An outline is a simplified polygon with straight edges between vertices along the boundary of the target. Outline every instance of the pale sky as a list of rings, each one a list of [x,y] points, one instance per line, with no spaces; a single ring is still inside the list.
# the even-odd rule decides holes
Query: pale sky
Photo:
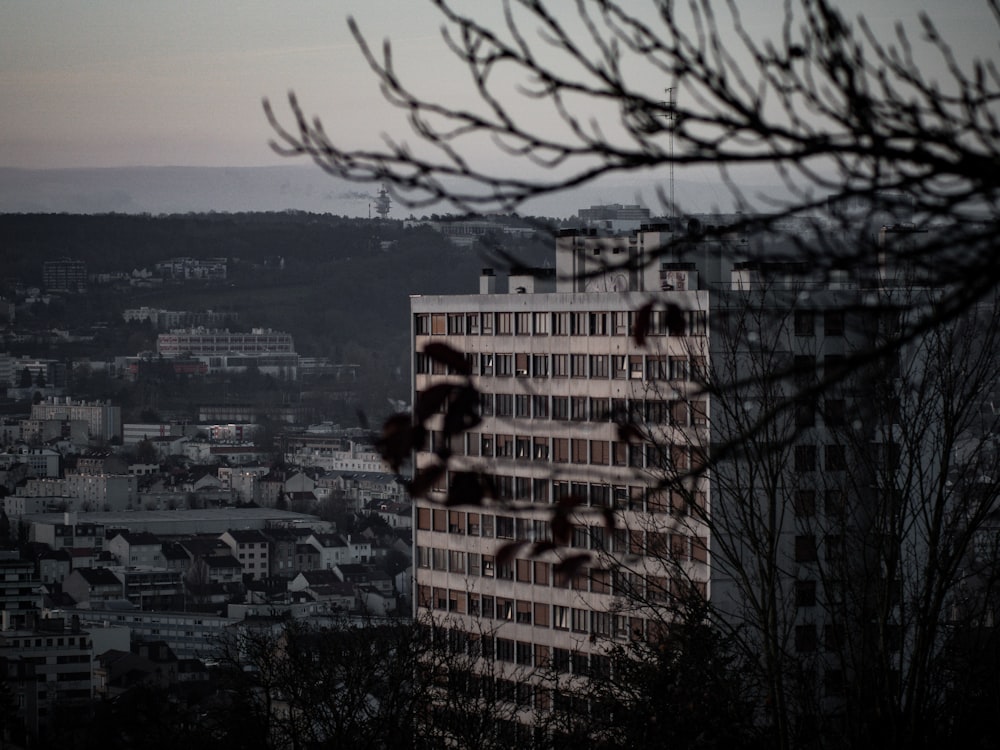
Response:
[[[441,92],[457,90],[462,72],[447,54],[439,37],[440,17],[424,0],[292,0],[268,2],[249,0],[168,1],[160,0],[0,0],[0,167],[50,168],[157,165],[250,166],[284,163],[266,145],[271,134],[260,107],[264,95],[280,106],[288,89],[296,89],[308,112],[322,115],[327,130],[351,145],[374,145],[380,132],[405,133],[401,118],[389,110],[345,25],[348,14],[355,16],[372,41],[390,37],[400,69]],[[983,0],[881,0],[870,2],[844,0],[852,8],[864,8],[876,25],[900,18],[914,25],[917,5],[928,8],[960,54],[970,50],[998,60],[997,28]],[[751,32],[768,31],[780,0],[747,0],[737,3]],[[479,0],[474,7],[497,11],[497,0]],[[627,6],[649,4],[638,0],[622,0]]]

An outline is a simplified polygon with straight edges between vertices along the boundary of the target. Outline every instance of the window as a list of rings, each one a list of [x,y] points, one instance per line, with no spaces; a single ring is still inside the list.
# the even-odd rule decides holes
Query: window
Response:
[[[532,410],[532,414],[535,419],[546,419],[550,416],[549,405],[549,397],[546,395],[531,395]]]
[[[643,359],[642,355],[629,355],[629,373],[628,377],[631,379],[642,380],[644,371],[643,364]]]
[[[516,661],[518,665],[531,666],[533,662],[533,644],[519,641],[516,644]],[[527,612],[527,618],[524,622],[530,623],[530,612]],[[518,622],[522,622],[520,612],[518,612]]]
[[[646,378],[651,381],[664,380],[667,378],[668,372],[667,358],[661,354],[656,356],[647,356],[646,361]]]
[[[465,326],[466,318],[464,314],[447,314],[447,332],[451,335],[461,335],[465,333]]]
[[[515,652],[514,641],[512,640],[501,638],[496,638],[496,659],[499,661],[514,662],[515,658]]]
[[[546,461],[549,457],[549,446],[547,437],[539,436],[535,436],[533,439],[532,454],[532,459]]]
[[[497,354],[495,357],[496,368],[495,375],[499,377],[509,377],[513,375],[513,355],[509,354]]]
[[[570,323],[569,313],[561,312],[552,313],[552,331],[553,335],[567,336],[570,330],[569,321]]]
[[[493,335],[494,327],[494,314],[490,312],[491,313],[482,313],[480,318],[481,326],[482,335]]]
[[[669,376],[670,380],[675,380],[684,381],[688,380],[688,357],[672,356],[669,360]]]
[[[523,336],[532,334],[532,317],[530,312],[519,312],[515,314],[515,332],[519,335]]]
[[[810,518],[814,516],[816,511],[816,493],[812,490],[798,490],[795,495],[794,502],[794,513],[797,518]]]
[[[801,428],[813,427],[815,424],[815,403],[810,397],[803,399],[798,399],[795,404],[795,419],[796,427]]]
[[[495,451],[495,457],[510,458],[514,457],[514,440],[513,435],[505,434],[496,434]]]
[[[499,417],[513,417],[514,399],[512,394],[496,394],[495,399],[495,414]]]
[[[824,501],[824,512],[832,519],[840,518],[844,512],[844,503],[843,492],[839,489],[825,490]]]
[[[591,397],[590,400],[589,411],[591,421],[600,422],[605,422],[610,420],[610,401],[606,398]]]
[[[840,471],[846,469],[846,463],[845,446],[837,444],[825,445],[825,471]]]
[[[816,381],[816,361],[814,357],[810,355],[795,355],[793,362],[793,371],[796,385],[800,387],[807,387]]]
[[[514,521],[513,517],[503,516],[496,516],[496,538],[501,539],[514,539]]]
[[[466,314],[466,333],[470,335],[479,335],[479,329],[480,317],[478,313]]]
[[[628,357],[624,355],[612,355],[611,359],[612,363],[612,377],[615,379],[626,379],[628,372]]]
[[[794,331],[796,336],[813,336],[815,329],[815,315],[813,311],[809,310],[796,310],[794,316]]]
[[[845,425],[845,402],[841,399],[835,399],[827,398],[824,403],[824,421],[828,427],[839,427]]]
[[[570,608],[565,606],[553,605],[552,608],[552,628],[559,630],[568,630],[570,626],[569,614]],[[557,653],[561,649],[556,649]]]
[[[609,355],[590,355],[589,362],[590,377],[597,379],[608,379],[610,370],[609,365]]]
[[[517,377],[527,377],[529,374],[529,355],[526,353],[518,353],[514,355],[514,372]]]
[[[707,332],[707,314],[705,310],[688,311],[688,331],[690,336],[704,336]]]
[[[549,359],[548,355],[542,354],[537,355],[532,355],[531,360],[532,367],[531,369],[533,377],[539,378],[548,377],[549,375]]]
[[[795,603],[796,607],[813,607],[816,603],[816,582],[809,580],[795,582]]]
[[[630,334],[630,313],[627,311],[618,311],[613,313],[612,312],[613,324],[613,334],[617,336],[624,336]]]
[[[589,314],[589,334],[592,336],[604,336],[609,335],[608,314],[601,312],[593,312]]]
[[[553,354],[551,358],[552,370],[552,377],[568,377],[568,365],[569,357],[565,354]]]
[[[446,332],[446,316],[443,314],[431,314],[431,331],[432,335],[444,335]]]
[[[556,396],[552,396],[552,418],[556,420],[562,420],[564,421],[569,419],[569,402],[568,397]]]
[[[494,369],[494,355],[491,353],[484,353],[480,355],[480,365],[479,370],[481,375],[488,376],[493,375]]]
[[[533,333],[536,335],[548,335],[550,328],[550,322],[551,318],[549,313],[545,312],[536,312],[532,314],[533,320]]]
[[[572,455],[572,463],[583,464],[588,463],[588,441],[585,439],[572,439],[571,443]]]
[[[552,461],[558,463],[568,463],[569,459],[569,440],[565,438],[552,438]]]
[[[824,334],[828,336],[840,336],[844,334],[845,328],[845,314],[843,310],[829,310],[824,313]]]
[[[570,313],[571,331],[571,335],[576,336],[582,336],[587,335],[588,327],[587,313],[583,312]]]
[[[426,314],[417,314],[414,321],[415,335],[430,335],[430,315]]]
[[[570,355],[571,375],[574,378],[588,378],[587,363],[587,355],[581,354]]]
[[[531,418],[531,398],[526,394],[517,394],[515,397],[515,416],[518,418]]]
[[[818,557],[817,552],[817,544],[815,535],[799,535],[795,537],[795,561],[800,563],[816,561]]]
[[[589,611],[584,609],[574,608],[571,611],[572,622],[571,620],[571,628],[574,632],[585,633],[589,631],[588,625],[589,617]]]
[[[544,603],[535,603],[533,606],[533,614],[534,624],[539,627],[548,627],[549,623],[549,616],[548,605]]]
[[[610,457],[609,444],[607,441],[590,441],[591,464],[608,466]]]
[[[796,445],[794,452],[794,467],[796,472],[807,472],[814,471],[816,467],[816,445]]]
[[[588,401],[587,397],[579,397],[573,396],[570,400],[571,419],[574,421],[587,421],[587,413]]]
[[[496,313],[496,331],[497,335],[511,335],[513,332],[513,318],[512,313],[506,312],[502,312],[500,313]]]
[[[809,653],[814,652],[817,648],[818,642],[816,626],[813,624],[797,625],[795,631],[795,647],[797,652],[802,653]]]

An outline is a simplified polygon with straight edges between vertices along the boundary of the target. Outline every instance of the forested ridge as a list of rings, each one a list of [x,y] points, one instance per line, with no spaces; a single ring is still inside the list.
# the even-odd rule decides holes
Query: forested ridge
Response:
[[[101,323],[115,329],[124,325],[120,313],[127,308],[145,306],[175,310],[225,310],[239,313],[237,328],[264,326],[292,333],[298,353],[362,365],[369,384],[383,384],[397,397],[407,392],[409,295],[475,293],[479,269],[492,261],[482,247],[457,248],[428,226],[405,227],[403,221],[379,221],[293,212],[228,214],[138,215],[0,214],[0,242],[4,259],[0,294],[14,300],[18,287],[41,286],[43,261],[65,257],[86,262],[89,275],[151,269],[156,262],[179,256],[229,259],[226,283],[189,281],[147,288],[122,284],[91,284],[86,295],[63,295],[44,308],[36,305],[17,314],[17,328],[78,328]],[[551,261],[552,241],[542,233],[535,242],[502,246],[528,263],[542,265]],[[101,335],[89,355],[97,357],[138,353],[118,349],[126,337]]]

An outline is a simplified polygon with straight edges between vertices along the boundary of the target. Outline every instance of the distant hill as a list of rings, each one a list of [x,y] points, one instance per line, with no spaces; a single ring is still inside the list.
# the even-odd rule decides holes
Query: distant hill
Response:
[[[29,170],[0,167],[0,213],[147,213],[151,214],[276,211],[293,210],[363,218],[370,216],[376,186],[355,184],[332,178],[314,165],[302,164],[268,167],[141,167],[86,169]],[[599,183],[531,202],[522,213],[563,218],[575,215],[578,209],[605,203],[643,203],[657,213],[659,204],[655,190],[665,188],[664,182],[651,176],[632,175],[605,179]],[[708,172],[701,181],[677,180],[676,199],[690,211],[729,210],[730,202],[728,190]],[[412,212],[398,205],[391,211],[391,218],[404,218]],[[445,207],[416,211],[417,215],[450,211]],[[751,197],[756,189],[746,186]]]
[[[360,217],[367,216],[372,199],[365,187],[334,180],[317,168],[308,166],[278,166],[241,168],[192,167],[151,167],[49,170],[31,170],[0,168],[0,213],[149,213],[228,212],[297,210]]]

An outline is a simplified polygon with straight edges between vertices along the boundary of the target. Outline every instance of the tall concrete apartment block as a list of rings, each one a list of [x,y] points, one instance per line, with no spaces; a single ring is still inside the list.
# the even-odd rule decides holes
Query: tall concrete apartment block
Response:
[[[735,622],[747,616],[760,571],[734,567],[754,547],[750,524],[778,541],[769,553],[779,580],[778,618],[790,652],[818,662],[824,638],[840,627],[829,620],[834,592],[819,566],[843,553],[841,536],[830,532],[841,516],[849,452],[841,442],[845,423],[875,453],[879,437],[864,409],[866,385],[840,383],[793,402],[818,377],[835,375],[847,355],[874,342],[886,320],[887,274],[873,265],[866,275],[804,268],[739,257],[746,245],[739,236],[686,246],[683,258],[661,250],[675,235],[671,225],[646,225],[635,233],[610,237],[571,232],[558,237],[555,272],[512,271],[506,286],[487,268],[480,279],[480,294],[412,297],[413,398],[435,383],[458,378],[423,352],[427,343],[443,342],[466,355],[481,399],[482,423],[450,443],[449,473],[435,489],[415,503],[416,613],[491,642],[483,653],[515,670],[537,666],[586,675],[604,669],[607,643],[651,632],[650,600],[667,600],[683,586],[706,596]],[[607,528],[596,513],[579,515],[563,555],[592,554],[587,573],[567,581],[554,574],[559,554],[532,557],[527,543],[510,562],[498,562],[497,550],[507,542],[549,539],[553,505],[566,496],[584,499],[585,506],[614,508],[617,527]],[[465,468],[490,474],[499,499],[480,506],[445,505],[450,480]],[[790,403],[763,431],[734,442],[759,414],[779,403]],[[430,423],[430,445],[414,459],[418,468],[435,462],[441,424]],[[705,452],[718,446],[737,447],[707,472],[698,471]],[[745,482],[766,460],[774,467],[767,488]],[[632,334],[640,310],[653,304],[644,341]],[[703,389],[705,378],[729,385],[720,398]],[[621,421],[639,424],[639,439],[623,440]],[[833,666],[818,684],[837,684]],[[875,486],[855,473],[852,484]]]
[[[666,487],[664,470],[686,474],[708,440],[709,401],[695,382],[710,357],[711,284],[694,263],[664,260],[644,266],[642,257],[671,237],[671,227],[660,224],[628,237],[569,233],[558,238],[556,270],[511,272],[506,290],[499,290],[496,276],[487,268],[480,280],[480,295],[412,297],[413,397],[450,375],[422,351],[429,342],[443,342],[467,355],[481,399],[482,423],[452,443],[449,478],[416,505],[417,616],[431,615],[477,637],[491,638],[495,659],[514,668],[555,666],[562,671],[583,672],[601,668],[608,639],[629,639],[648,626],[641,613],[622,608],[624,578],[612,574],[609,558],[639,557],[628,584],[666,593],[672,588],[668,566],[643,553],[648,549],[669,550],[680,561],[682,577],[708,596],[710,590],[708,533],[694,515],[686,513],[683,497],[708,506],[708,478],[692,478],[682,494]],[[616,508],[617,528],[606,528],[598,513],[579,515],[566,554],[593,553],[593,562],[585,574],[564,580],[555,573],[556,556],[530,557],[527,546],[511,563],[497,563],[496,550],[507,541],[548,539],[552,505],[567,496],[583,498],[586,506]],[[444,507],[449,480],[465,467],[491,474],[499,500],[481,507]],[[617,422],[627,414],[640,423],[656,448],[622,439]],[[639,309],[655,300],[646,340],[639,344],[632,333]],[[436,460],[430,451],[415,456],[418,468]],[[432,445],[443,438],[432,426]],[[504,507],[507,502],[521,506],[519,513]]]

